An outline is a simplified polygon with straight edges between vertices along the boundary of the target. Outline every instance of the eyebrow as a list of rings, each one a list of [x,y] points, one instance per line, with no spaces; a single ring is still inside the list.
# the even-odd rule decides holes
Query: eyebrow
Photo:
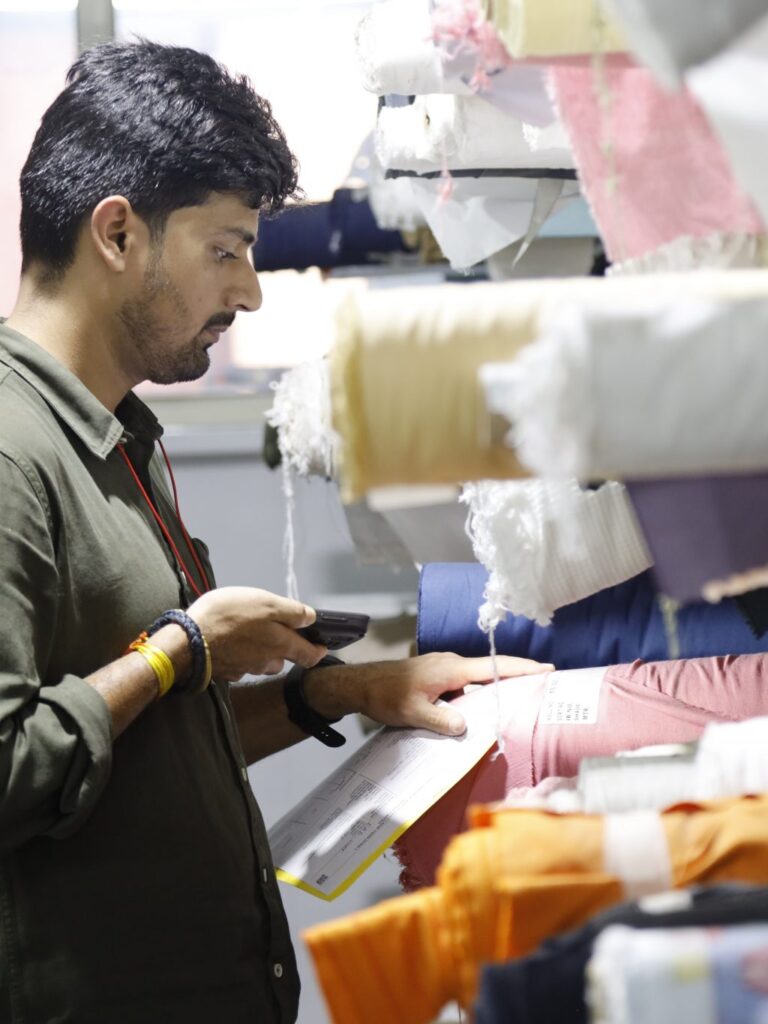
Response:
[[[255,236],[251,232],[240,227],[225,227],[220,229],[220,232],[236,236],[248,245],[252,245],[256,240]]]

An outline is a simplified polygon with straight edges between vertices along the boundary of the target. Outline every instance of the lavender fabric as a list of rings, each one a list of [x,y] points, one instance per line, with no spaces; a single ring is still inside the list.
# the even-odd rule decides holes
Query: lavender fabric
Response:
[[[704,584],[768,564],[768,526],[765,519],[768,506],[768,474],[740,474],[731,476],[647,480],[627,483],[631,500],[655,563],[654,574],[661,591],[680,601],[700,600]]]

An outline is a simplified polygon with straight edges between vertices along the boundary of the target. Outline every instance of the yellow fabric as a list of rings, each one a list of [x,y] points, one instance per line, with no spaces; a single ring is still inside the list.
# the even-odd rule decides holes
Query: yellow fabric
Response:
[[[529,475],[493,425],[477,375],[478,368],[486,362],[509,361],[538,336],[541,319],[566,304],[614,306],[635,300],[681,298],[741,299],[768,295],[768,273],[763,270],[725,270],[599,278],[521,280],[503,283],[442,286],[438,288],[381,289],[350,296],[338,312],[336,343],[330,357],[332,424],[340,440],[338,468],[344,502],[356,501],[371,488],[413,484],[451,484],[487,478],[505,479]]]
[[[628,49],[625,38],[618,25],[606,15],[599,0],[484,0],[485,12],[510,55],[515,58],[532,57],[549,57],[610,52],[622,52]]]
[[[305,933],[334,1024],[390,1024],[428,1024],[446,1002],[456,999],[468,1007],[475,997],[480,965],[532,952],[545,937],[573,928],[624,897],[621,882],[603,870],[603,817],[590,815],[555,815],[541,810],[485,808],[473,813],[474,829],[455,838],[449,846],[439,872],[437,886],[317,927]],[[669,808],[662,816],[675,888],[726,880],[768,884],[768,796],[697,805]]]

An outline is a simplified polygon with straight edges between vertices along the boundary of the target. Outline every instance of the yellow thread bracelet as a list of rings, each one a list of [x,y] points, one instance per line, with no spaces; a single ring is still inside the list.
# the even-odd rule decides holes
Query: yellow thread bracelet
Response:
[[[158,684],[158,699],[163,697],[172,687],[175,681],[175,669],[169,656],[159,648],[140,638],[130,644],[129,649],[142,655],[154,671]]]

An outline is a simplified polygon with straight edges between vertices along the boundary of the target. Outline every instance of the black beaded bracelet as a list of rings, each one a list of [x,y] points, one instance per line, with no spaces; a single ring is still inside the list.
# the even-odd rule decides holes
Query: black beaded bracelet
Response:
[[[175,683],[173,689],[179,692],[194,694],[203,692],[211,682],[210,661],[210,654],[203,634],[195,620],[184,611],[180,609],[170,609],[157,618],[148,629],[147,634],[151,636],[164,626],[170,624],[179,625],[186,633],[192,660],[192,670],[188,681],[181,685]]]
[[[309,706],[304,691],[303,683],[307,670],[299,666],[294,666],[284,678],[282,691],[288,714],[288,718],[304,732],[316,738],[329,747],[339,747],[346,743],[346,738],[331,726],[340,719],[327,719]],[[315,667],[345,664],[342,660],[332,655],[326,655]]]

